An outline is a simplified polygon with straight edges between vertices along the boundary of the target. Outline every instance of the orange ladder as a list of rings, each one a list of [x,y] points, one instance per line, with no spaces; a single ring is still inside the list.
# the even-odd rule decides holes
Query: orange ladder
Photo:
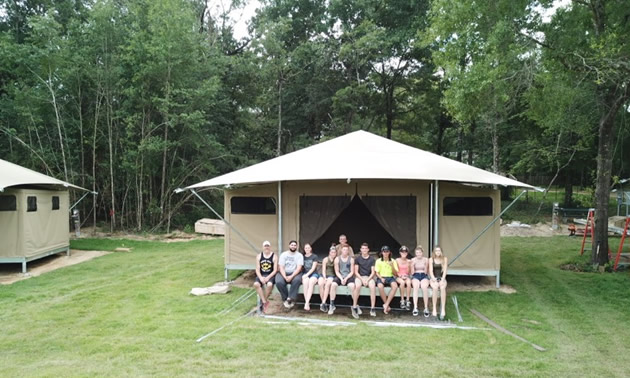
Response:
[[[580,255],[583,255],[587,237],[590,231],[590,234],[591,239],[590,243],[592,243],[592,240],[594,232],[594,209],[589,209],[588,213],[582,241]]]

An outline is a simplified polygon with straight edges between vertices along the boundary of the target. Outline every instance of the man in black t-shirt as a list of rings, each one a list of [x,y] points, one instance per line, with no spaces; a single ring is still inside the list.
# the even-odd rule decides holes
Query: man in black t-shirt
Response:
[[[376,316],[375,307],[376,299],[375,282],[374,278],[375,274],[374,265],[375,267],[375,259],[369,253],[369,247],[367,243],[362,243],[360,250],[360,255],[355,258],[355,287],[352,294],[353,299],[352,314],[354,318],[358,318],[362,313],[360,306],[358,306],[358,300],[360,295],[361,287],[364,286],[369,287],[370,291],[370,297],[371,303],[370,316],[374,317]]]

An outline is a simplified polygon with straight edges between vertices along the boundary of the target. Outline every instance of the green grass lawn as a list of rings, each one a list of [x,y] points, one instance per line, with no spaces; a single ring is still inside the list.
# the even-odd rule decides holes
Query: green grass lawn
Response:
[[[3,328],[0,343],[0,376],[219,376],[223,375],[322,376],[416,376],[429,375],[462,376],[629,376],[630,277],[628,273],[575,273],[557,269],[560,264],[577,258],[580,240],[566,237],[544,238],[516,238],[503,238],[502,283],[515,287],[517,294],[457,292],[465,325],[484,328],[479,330],[413,328],[379,328],[360,323],[345,327],[291,324],[272,324],[256,317],[245,317],[199,343],[194,340],[246,314],[256,302],[254,296],[228,313],[220,313],[248,290],[236,288],[228,295],[193,297],[188,294],[191,288],[207,286],[223,279],[223,244],[222,240],[169,243],[120,240],[80,240],[71,242],[73,248],[107,250],[122,246],[133,248],[132,252],[111,254],[0,288],[0,320]],[[474,308],[509,330],[547,349],[545,353],[491,328],[470,313],[469,308]],[[455,311],[449,300],[448,316],[455,320]],[[336,319],[354,322],[351,318],[339,314]]]

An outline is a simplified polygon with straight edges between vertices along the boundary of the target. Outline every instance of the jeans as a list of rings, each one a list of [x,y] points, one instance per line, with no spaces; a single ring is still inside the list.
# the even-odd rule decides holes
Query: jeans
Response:
[[[294,277],[290,283],[287,283],[281,273],[277,273],[275,280],[276,286],[281,295],[283,301],[287,300],[288,297],[295,301],[296,300],[300,285],[302,284],[302,273],[300,273]],[[291,285],[289,289],[287,289],[287,285]]]

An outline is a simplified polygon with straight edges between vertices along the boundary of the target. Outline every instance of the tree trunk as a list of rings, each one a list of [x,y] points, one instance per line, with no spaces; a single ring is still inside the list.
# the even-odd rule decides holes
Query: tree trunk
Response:
[[[281,147],[282,125],[282,91],[283,87],[282,78],[281,76],[278,81],[278,122],[277,143],[277,147],[276,156],[280,156],[281,154]]]
[[[597,167],[596,189],[595,193],[596,201],[594,242],[592,246],[592,256],[591,260],[593,264],[605,265],[608,261],[608,207],[610,194],[612,171],[612,166],[613,142],[615,119],[617,112],[623,103],[627,100],[628,96],[626,92],[626,88],[613,87],[608,89],[608,93],[605,97],[604,104],[609,110],[600,118],[598,134],[599,140],[598,144]],[[616,94],[617,90],[623,91],[621,95]]]
[[[565,191],[563,205],[565,207],[572,207],[573,205],[573,198],[572,200],[573,192],[573,183],[571,178],[571,174],[568,170],[565,175]]]

